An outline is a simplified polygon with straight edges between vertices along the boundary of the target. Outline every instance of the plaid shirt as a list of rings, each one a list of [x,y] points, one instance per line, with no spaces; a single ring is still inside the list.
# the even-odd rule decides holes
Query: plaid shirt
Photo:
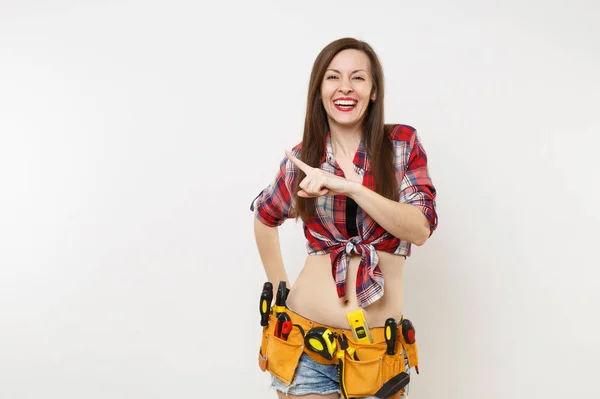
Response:
[[[350,255],[360,255],[356,286],[357,298],[360,306],[365,307],[382,297],[384,292],[383,275],[378,265],[377,249],[399,255],[410,256],[412,245],[393,236],[380,226],[358,206],[357,214],[358,236],[349,237],[346,227],[346,201],[343,195],[317,197],[316,202],[315,217],[304,223],[304,233],[307,240],[308,255],[330,254],[333,274],[339,298],[345,296],[347,268]],[[394,149],[396,173],[399,189],[399,202],[413,205],[422,211],[430,222],[430,236],[437,227],[436,192],[428,173],[426,153],[414,128],[404,125],[395,125],[391,132]],[[251,207],[260,221],[269,226],[280,226],[287,218],[295,218],[292,193],[298,173],[297,167],[284,157],[274,181],[256,198]],[[374,190],[374,179],[362,140],[353,161],[355,171],[361,176],[363,186]],[[343,172],[334,159],[330,137],[328,133],[325,151],[320,168],[327,172],[343,177]],[[300,159],[301,143],[290,151]]]

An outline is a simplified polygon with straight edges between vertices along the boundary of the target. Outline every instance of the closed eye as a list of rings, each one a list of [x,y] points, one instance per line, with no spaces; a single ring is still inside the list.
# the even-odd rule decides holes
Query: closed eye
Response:
[[[336,75],[331,75],[326,77],[326,80],[336,80],[340,78]],[[363,81],[365,81],[365,78],[361,76],[356,76],[352,79]]]

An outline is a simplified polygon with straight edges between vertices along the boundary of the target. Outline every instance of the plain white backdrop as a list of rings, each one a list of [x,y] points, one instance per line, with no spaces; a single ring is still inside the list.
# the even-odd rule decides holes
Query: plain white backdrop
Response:
[[[438,191],[439,228],[424,247],[415,247],[406,267],[405,313],[416,325],[422,372],[412,378],[410,396],[415,399],[598,398],[600,279],[598,253],[600,57],[599,4],[594,1],[430,1],[256,2],[139,1],[0,1],[0,399],[77,398],[276,398],[256,363],[260,335],[258,300],[265,277],[254,242],[250,202],[273,178],[283,153],[301,140],[310,67],[319,51],[332,40],[349,35],[369,42],[380,55],[386,78],[386,122],[416,126],[429,157],[430,172]],[[306,256],[301,226],[290,220],[280,228],[284,259],[292,281],[297,276]]]

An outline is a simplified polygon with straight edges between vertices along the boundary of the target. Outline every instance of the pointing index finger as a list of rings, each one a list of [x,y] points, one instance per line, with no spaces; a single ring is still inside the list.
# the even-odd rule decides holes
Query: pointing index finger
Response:
[[[294,156],[291,152],[286,150],[285,152],[288,159],[304,172],[309,173],[307,172],[313,168],[311,167],[299,159]]]

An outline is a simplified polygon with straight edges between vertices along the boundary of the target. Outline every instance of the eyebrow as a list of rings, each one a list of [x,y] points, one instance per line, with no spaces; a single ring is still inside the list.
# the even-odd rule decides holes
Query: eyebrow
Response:
[[[352,71],[351,74],[355,74],[354,73],[362,71],[362,72],[366,72],[366,71],[362,69],[359,69]],[[327,71],[331,71],[335,72],[339,74],[340,74],[342,73],[338,70],[332,69],[327,69]]]

